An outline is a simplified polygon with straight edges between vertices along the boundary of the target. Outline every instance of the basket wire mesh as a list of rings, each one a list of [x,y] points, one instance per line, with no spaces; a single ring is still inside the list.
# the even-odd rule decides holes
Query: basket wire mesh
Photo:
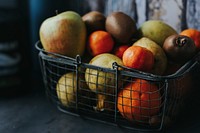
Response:
[[[47,97],[63,112],[103,122],[131,129],[140,130],[161,130],[169,124],[175,121],[183,106],[184,100],[189,92],[184,88],[190,87],[191,84],[185,85],[181,84],[190,78],[189,71],[199,63],[195,59],[186,64],[174,74],[167,76],[160,76],[142,72],[132,69],[128,69],[113,62],[113,69],[104,68],[88,64],[81,61],[81,57],[77,56],[75,59],[52,53],[49,53],[43,50],[39,40],[36,44],[36,48],[40,51],[39,56],[44,83],[45,84]],[[113,81],[111,82],[104,82],[104,84],[99,83],[98,80],[94,81],[89,79],[95,78],[107,81]],[[97,89],[90,90],[91,86],[95,88],[102,88],[101,90]]]

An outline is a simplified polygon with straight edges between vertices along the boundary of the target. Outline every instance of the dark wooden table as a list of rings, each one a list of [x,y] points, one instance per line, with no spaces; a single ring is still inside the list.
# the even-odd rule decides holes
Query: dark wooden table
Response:
[[[43,88],[39,87],[34,87],[33,89],[25,93],[16,96],[10,97],[0,97],[0,133],[103,133],[111,133],[140,132],[138,131],[128,130],[115,126],[86,119],[81,117],[73,116],[64,113],[58,110],[56,106],[49,101],[45,95]],[[189,111],[190,113],[186,116],[182,117],[180,121],[172,128],[165,131],[170,133],[181,132],[187,133],[194,132],[200,132],[200,120],[199,122],[200,116],[200,107],[197,107],[196,111]],[[197,104],[196,102],[192,104]]]

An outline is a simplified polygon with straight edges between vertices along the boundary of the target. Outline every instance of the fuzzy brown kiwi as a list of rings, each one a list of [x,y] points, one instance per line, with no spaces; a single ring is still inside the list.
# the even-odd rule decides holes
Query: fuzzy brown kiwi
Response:
[[[131,17],[124,13],[119,11],[115,11],[117,12],[113,12],[107,16],[105,24],[106,31],[108,31],[113,37],[117,42],[126,44],[131,42],[132,38],[133,38],[137,31],[136,23],[134,19],[131,18]]]
[[[105,22],[106,18],[103,13],[102,13],[98,11],[91,11],[82,16],[82,20],[85,22],[88,33],[88,34],[94,31],[99,30],[105,30]]]
[[[194,41],[189,37],[182,35],[175,34],[170,36],[164,41],[163,48],[167,56],[170,61],[175,62],[179,64],[182,64],[188,61],[195,55],[196,51],[196,47]]]

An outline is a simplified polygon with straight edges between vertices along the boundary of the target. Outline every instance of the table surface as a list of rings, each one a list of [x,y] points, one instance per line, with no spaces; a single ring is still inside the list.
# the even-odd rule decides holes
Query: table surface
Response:
[[[81,117],[73,116],[62,112],[58,110],[56,106],[49,101],[45,95],[45,91],[43,88],[35,87],[33,89],[25,93],[11,97],[0,97],[0,133],[69,133],[109,133],[113,132],[118,133],[133,132],[131,133],[138,132],[142,133],[139,131],[127,130],[116,126],[110,125],[103,123],[97,122],[92,120],[84,119]],[[188,133],[193,132],[200,132],[200,120],[199,122],[200,114],[200,109],[198,108],[194,111],[190,111],[188,115],[182,118],[179,123],[175,127],[171,128],[166,131],[171,133],[176,132],[184,132]],[[200,105],[199,102],[194,104]]]

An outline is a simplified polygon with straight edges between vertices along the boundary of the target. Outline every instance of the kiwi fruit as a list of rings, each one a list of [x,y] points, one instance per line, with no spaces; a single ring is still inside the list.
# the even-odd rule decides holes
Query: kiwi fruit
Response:
[[[116,11],[109,14],[106,19],[105,25],[106,31],[110,33],[116,41],[116,42],[126,44],[131,43],[131,41],[134,36],[134,35],[137,31],[136,23],[134,19],[133,19],[129,16],[123,12],[119,11]]]
[[[178,63],[183,64],[188,61],[195,55],[196,51],[196,47],[194,41],[189,37],[182,35],[175,34],[166,38],[163,45],[163,49],[165,52],[167,56],[170,61]]]
[[[91,11],[82,16],[82,20],[85,22],[88,34],[89,34],[97,30],[105,30],[105,22],[106,18],[103,13],[102,13],[98,11]]]

